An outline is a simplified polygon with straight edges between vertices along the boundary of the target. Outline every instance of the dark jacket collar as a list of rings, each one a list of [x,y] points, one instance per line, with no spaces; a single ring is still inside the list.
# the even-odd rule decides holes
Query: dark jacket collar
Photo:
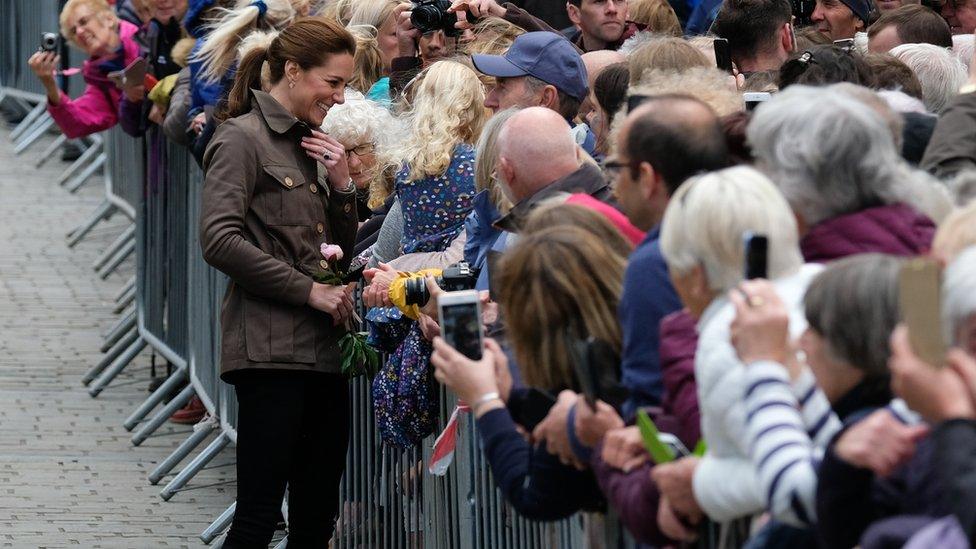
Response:
[[[279,134],[284,134],[291,130],[295,125],[300,125],[304,131],[308,131],[308,126],[303,122],[298,119],[269,94],[260,90],[252,89],[251,91],[253,96],[252,109],[256,107],[269,127],[275,132]]]
[[[848,424],[848,418],[853,419],[859,418],[873,410],[887,406],[894,397],[887,379],[883,380],[869,380],[863,381],[839,398],[831,407],[841,421]]]
[[[580,192],[588,194],[601,201],[608,202],[610,198],[610,189],[601,170],[597,167],[589,163],[584,163],[579,169],[551,183],[531,196],[519,202],[505,215],[495,221],[495,227],[509,232],[518,232],[525,220],[534,208],[541,202],[560,193],[569,193]]]

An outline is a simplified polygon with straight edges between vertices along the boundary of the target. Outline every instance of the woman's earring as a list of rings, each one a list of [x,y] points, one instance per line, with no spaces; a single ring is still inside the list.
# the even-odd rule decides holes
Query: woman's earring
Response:
[[[293,81],[289,81],[289,89],[294,88],[295,84],[295,82]]]

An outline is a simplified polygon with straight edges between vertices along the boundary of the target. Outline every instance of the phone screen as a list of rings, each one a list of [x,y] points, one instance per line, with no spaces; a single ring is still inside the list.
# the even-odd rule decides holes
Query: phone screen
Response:
[[[946,347],[942,326],[941,303],[941,275],[939,266],[935,261],[926,259],[914,259],[907,262],[900,271],[899,284],[899,305],[902,317],[908,329],[910,343],[915,353],[924,361],[935,366],[943,366]]]
[[[461,353],[472,360],[480,360],[482,356],[482,340],[480,307],[478,302],[446,305],[442,306],[440,321],[444,340]]]
[[[744,236],[745,268],[744,276],[748,280],[759,278],[768,278],[768,239],[765,235],[761,235],[748,232]]]

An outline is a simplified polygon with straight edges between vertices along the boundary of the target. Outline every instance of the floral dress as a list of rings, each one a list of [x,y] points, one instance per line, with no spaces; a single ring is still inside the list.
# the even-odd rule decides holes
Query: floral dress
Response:
[[[432,348],[423,336],[417,323],[409,321],[395,309],[372,309],[366,318],[372,326],[370,339],[375,344],[383,341],[384,351],[393,351],[373,382],[372,390],[375,415],[383,442],[397,447],[406,448],[418,443],[435,429],[438,417],[438,392],[429,363]],[[475,193],[474,172],[475,149],[463,143],[455,148],[450,165],[444,173],[412,181],[408,180],[409,168],[404,168],[396,175],[395,190],[401,205],[404,221],[401,243],[404,253],[444,251],[459,234],[472,207]]]
[[[445,250],[459,234],[473,205],[472,199],[476,193],[474,177],[475,150],[471,145],[461,144],[455,148],[450,165],[444,173],[412,181],[408,180],[409,167],[402,168],[395,178],[395,191],[400,202],[404,220],[403,234],[401,242],[404,253],[425,252],[439,252]]]

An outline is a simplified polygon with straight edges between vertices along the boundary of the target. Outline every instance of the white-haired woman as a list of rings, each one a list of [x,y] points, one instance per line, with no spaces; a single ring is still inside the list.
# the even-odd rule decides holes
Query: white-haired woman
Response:
[[[665,525],[673,513],[692,520],[703,512],[717,522],[755,515],[765,510],[765,502],[750,454],[746,429],[746,410],[743,397],[746,370],[732,346],[730,327],[736,311],[726,294],[742,282],[744,258],[743,235],[749,232],[768,236],[768,276],[790,314],[789,335],[795,340],[806,327],[800,302],[812,277],[821,270],[817,265],[804,265],[798,246],[797,226],[789,205],[770,180],[751,167],[735,167],[690,179],[680,187],[670,201],[661,225],[661,247],[676,291],[689,312],[698,319],[699,338],[695,359],[703,439],[707,440],[709,451],[700,461],[691,457],[655,468],[654,477],[662,494],[660,513],[663,531],[679,539],[684,536]],[[822,395],[803,401],[802,416],[816,441],[830,433],[831,421],[816,425],[830,410]],[[797,371],[791,388],[797,396],[804,396],[815,387],[810,373]]]
[[[108,73],[123,69],[140,56],[140,47],[135,38],[139,28],[129,22],[120,20],[110,5],[104,0],[69,0],[64,6],[60,14],[61,35],[90,56],[83,64],[82,74],[87,86],[80,97],[72,99],[58,88],[55,79],[55,72],[59,67],[59,57],[57,52],[36,52],[28,60],[29,65],[45,88],[48,104],[48,112],[65,135],[70,138],[81,137],[113,127],[119,121],[119,110],[123,92],[106,77]]]
[[[916,75],[922,87],[924,103],[930,112],[939,113],[947,107],[949,102],[966,82],[967,78],[967,67],[961,60],[948,49],[931,44],[902,44],[890,50],[890,54],[905,63]]]
[[[806,262],[825,262],[856,253],[877,252],[905,256],[918,255],[928,252],[936,227],[929,218],[915,209],[922,200],[917,195],[924,174],[913,171],[901,157],[890,128],[876,110],[839,89],[794,85],[781,92],[757,110],[747,130],[747,136],[759,168],[777,185],[793,209],[801,237],[800,246]]]

